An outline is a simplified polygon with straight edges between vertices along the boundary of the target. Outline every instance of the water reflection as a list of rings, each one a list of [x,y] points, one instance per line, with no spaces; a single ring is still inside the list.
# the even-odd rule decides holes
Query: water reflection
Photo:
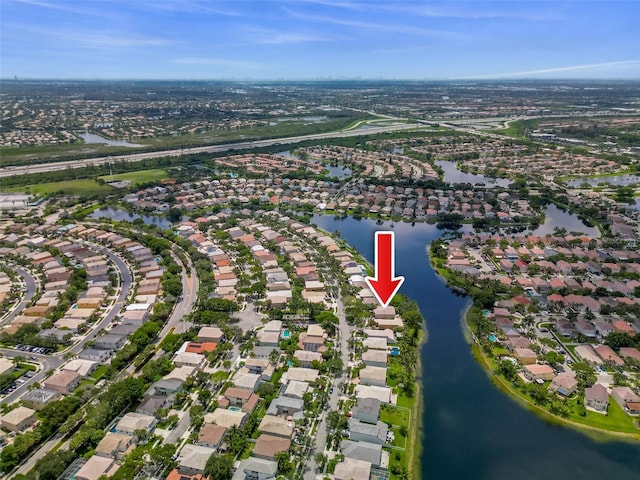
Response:
[[[488,177],[480,174],[464,173],[457,169],[457,164],[453,161],[438,160],[433,162],[444,170],[444,181],[451,183],[468,183],[475,186],[481,184],[493,186],[507,187],[511,182],[509,179],[495,178]]]
[[[598,177],[580,178],[576,178],[566,181],[566,185],[573,188],[581,186],[582,184],[586,184],[590,186],[597,186],[601,184],[609,184],[615,186],[625,186],[640,183],[640,174],[622,174],[624,175]]]
[[[145,224],[152,225],[152,224],[164,229],[170,228],[172,224],[165,216],[149,216],[130,212],[116,208],[109,207],[96,210],[89,215],[89,218],[99,219],[100,218],[106,218],[117,221],[127,221],[131,222],[136,219],[141,219]]]
[[[77,135],[84,140],[86,144],[105,144],[109,146],[142,147],[144,145],[130,143],[126,141],[122,140],[113,140],[105,138],[96,134],[90,133],[82,133]]]

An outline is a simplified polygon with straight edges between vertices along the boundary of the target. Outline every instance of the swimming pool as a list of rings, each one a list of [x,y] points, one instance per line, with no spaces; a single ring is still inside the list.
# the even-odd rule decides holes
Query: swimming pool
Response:
[[[498,341],[494,334],[492,332],[488,337],[491,342],[495,342],[494,343]]]
[[[291,334],[289,330],[284,330],[283,333],[283,338],[286,339],[290,338]]]
[[[237,412],[241,411],[241,408],[234,406],[230,407],[229,406],[228,410]]]

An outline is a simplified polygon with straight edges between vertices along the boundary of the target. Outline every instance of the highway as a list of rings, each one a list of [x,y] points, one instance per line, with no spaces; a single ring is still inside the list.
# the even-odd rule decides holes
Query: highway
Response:
[[[424,127],[424,125],[413,123],[368,128],[345,131],[306,135],[226,144],[149,152],[97,157],[79,160],[75,160],[15,167],[0,167],[0,178],[12,177],[36,173],[43,173],[73,168],[79,168],[90,165],[99,165],[118,162],[135,162],[147,159],[166,157],[177,157],[185,155],[204,153],[217,153],[232,150],[242,150],[276,145],[280,144],[285,145],[310,140],[318,140],[336,138],[342,138],[390,132]]]

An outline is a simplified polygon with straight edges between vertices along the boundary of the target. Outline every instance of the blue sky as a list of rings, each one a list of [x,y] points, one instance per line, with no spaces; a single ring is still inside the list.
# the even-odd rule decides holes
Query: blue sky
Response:
[[[86,0],[0,0],[0,77],[28,78],[227,79],[308,79],[333,78],[438,79],[464,78],[640,78],[640,1],[490,1],[308,1]]]

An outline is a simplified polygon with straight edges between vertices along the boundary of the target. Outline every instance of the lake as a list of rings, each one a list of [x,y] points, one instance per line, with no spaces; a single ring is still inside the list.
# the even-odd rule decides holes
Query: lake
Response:
[[[487,177],[486,175],[467,173],[463,172],[457,169],[457,163],[453,161],[438,160],[433,162],[444,170],[444,181],[451,183],[468,183],[475,186],[481,184],[493,186],[507,187],[512,181],[508,179]]]
[[[461,326],[461,314],[470,301],[453,294],[436,275],[430,266],[425,245],[442,234],[434,225],[396,223],[396,274],[406,276],[401,291],[417,301],[427,324],[428,341],[421,349],[422,381],[424,388],[424,435],[422,447],[422,478],[429,480],[600,480],[604,478],[619,480],[638,480],[640,469],[640,445],[617,442],[599,443],[574,430],[548,423],[522,407],[495,387],[472,355]],[[389,221],[379,226],[372,220],[336,219],[331,216],[314,215],[312,221],[329,232],[340,230],[342,238],[358,249],[368,260],[372,262],[374,231],[391,230]]]
[[[136,219],[140,219],[145,223],[149,225],[153,224],[163,229],[171,228],[172,223],[164,216],[153,216],[143,215],[126,211],[121,209],[110,207],[99,209],[91,213],[88,217],[93,219],[106,218],[117,221],[127,221],[131,222]]]
[[[133,144],[123,140],[113,140],[105,138],[96,134],[90,133],[81,133],[77,135],[82,138],[86,144],[105,144],[109,146],[139,147],[144,146],[137,144]]]

